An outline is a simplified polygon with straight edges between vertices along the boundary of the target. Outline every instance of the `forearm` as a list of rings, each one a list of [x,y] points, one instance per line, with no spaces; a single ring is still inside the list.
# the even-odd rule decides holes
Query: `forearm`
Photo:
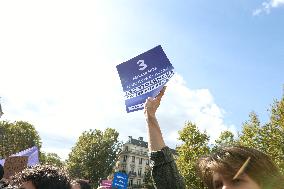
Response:
[[[158,121],[155,115],[151,116],[152,115],[146,115],[146,119],[148,132],[148,142],[149,146],[148,147],[150,152],[154,151],[158,151],[165,147],[166,146],[164,141],[163,138],[162,133],[160,129]]]
[[[152,162],[154,162],[150,164],[153,166],[152,175],[157,189],[185,189],[185,186],[183,180],[178,171],[175,161],[171,152],[169,148],[165,144],[156,116],[156,111],[160,104],[161,99],[164,93],[166,88],[164,86],[159,95],[155,98],[149,98],[146,100],[144,113],[146,120],[147,124],[148,136],[148,145]]]

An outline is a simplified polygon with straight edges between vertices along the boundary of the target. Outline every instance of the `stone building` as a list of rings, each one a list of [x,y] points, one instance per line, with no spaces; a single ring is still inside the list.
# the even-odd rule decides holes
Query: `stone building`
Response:
[[[144,181],[145,172],[149,167],[150,159],[149,161],[148,152],[148,143],[144,141],[142,136],[137,139],[132,138],[130,135],[127,142],[123,144],[123,148],[118,160],[116,168],[127,173],[129,178],[128,181],[128,189],[138,189],[142,188]]]

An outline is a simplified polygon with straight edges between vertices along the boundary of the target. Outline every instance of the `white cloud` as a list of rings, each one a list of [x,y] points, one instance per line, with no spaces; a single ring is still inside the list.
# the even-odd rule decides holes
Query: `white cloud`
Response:
[[[196,124],[201,131],[207,130],[206,131],[211,137],[211,142],[213,142],[219,135],[221,131],[226,130],[230,130],[236,134],[236,128],[232,125],[226,125],[223,120],[224,119],[225,111],[216,104],[212,95],[208,89],[192,89],[188,88],[184,80],[180,75],[177,75],[170,81],[167,93],[167,95],[162,103],[165,103],[164,108],[159,114],[166,120],[162,123],[166,125],[166,129],[170,130],[170,133],[176,133],[171,135],[177,136],[177,132],[177,131],[182,129],[186,121],[190,121]],[[168,141],[172,141],[169,136],[167,139]]]
[[[272,8],[276,8],[284,5],[284,0],[268,0],[270,1],[263,2],[260,8],[257,9],[253,11],[253,15],[256,16],[261,14],[262,13],[270,14]]]
[[[140,136],[147,138],[146,128],[143,113],[142,111],[126,114],[119,79],[114,69],[110,69],[109,71],[103,70],[112,80],[105,80],[106,84],[113,87],[101,87],[100,90],[94,86],[99,86],[100,81],[93,80],[88,83],[84,81],[86,85],[78,90],[71,91],[70,89],[60,91],[59,96],[64,96],[64,98],[54,98],[53,96],[55,91],[49,93],[33,95],[36,90],[29,86],[25,92],[29,93],[23,96],[17,92],[17,88],[10,90],[5,89],[1,94],[3,97],[4,119],[13,120],[25,120],[30,122],[35,125],[41,136],[43,141],[43,150],[49,152],[58,152],[61,157],[66,158],[77,138],[84,130],[95,129],[104,129],[108,127],[114,128],[119,131],[121,139],[125,141],[129,135],[137,138]],[[209,90],[205,89],[192,90],[187,87],[183,79],[180,75],[176,74],[170,82],[160,108],[158,112],[158,116],[166,142],[173,148],[180,143],[177,141],[178,131],[182,129],[186,121],[191,121],[197,124],[202,131],[206,129],[213,141],[219,134],[223,130],[229,129],[235,132],[235,128],[230,125],[226,125],[223,120],[224,112],[215,102]],[[78,86],[74,84],[74,89]]]
[[[283,5],[284,5],[284,0],[272,0],[271,4],[273,8],[274,7],[277,7]]]

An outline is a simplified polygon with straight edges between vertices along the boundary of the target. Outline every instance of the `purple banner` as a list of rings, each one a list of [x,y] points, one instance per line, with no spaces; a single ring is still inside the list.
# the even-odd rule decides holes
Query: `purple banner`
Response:
[[[100,186],[102,186],[107,189],[111,189],[112,187],[112,181],[110,180],[102,180]]]
[[[28,166],[32,166],[38,164],[39,164],[39,156],[38,158],[39,153],[38,149],[35,145],[34,147],[32,147],[28,149],[22,151],[12,155],[10,156],[28,156]],[[5,159],[1,159],[3,160],[0,160],[0,163],[3,167],[5,163]]]

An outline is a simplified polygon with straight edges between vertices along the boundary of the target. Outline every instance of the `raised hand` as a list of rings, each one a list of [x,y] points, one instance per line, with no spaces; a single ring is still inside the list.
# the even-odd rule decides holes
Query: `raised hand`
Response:
[[[165,92],[166,88],[166,86],[164,86],[162,90],[160,92],[155,98],[149,97],[148,98],[146,101],[144,109],[144,113],[146,117],[151,116],[149,117],[154,117],[157,110],[160,104],[162,98]]]

